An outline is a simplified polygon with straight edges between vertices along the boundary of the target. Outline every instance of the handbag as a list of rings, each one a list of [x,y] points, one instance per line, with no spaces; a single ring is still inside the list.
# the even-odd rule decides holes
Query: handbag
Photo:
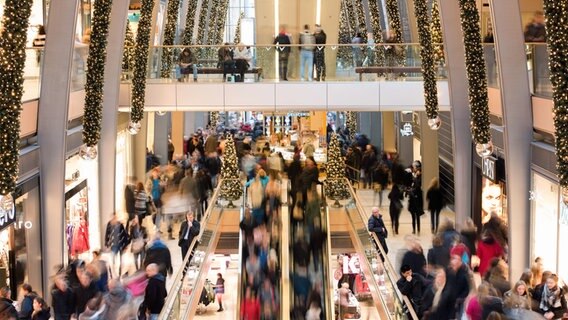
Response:
[[[140,237],[133,240],[131,245],[131,249],[133,253],[139,253],[144,249],[145,243],[144,239]]]
[[[403,207],[403,205],[401,201],[394,201],[394,206],[396,210],[397,211],[401,211]]]

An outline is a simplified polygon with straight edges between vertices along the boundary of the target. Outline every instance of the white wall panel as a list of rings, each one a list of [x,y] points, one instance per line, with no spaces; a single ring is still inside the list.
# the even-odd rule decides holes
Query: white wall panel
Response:
[[[442,108],[446,108],[450,106],[451,105],[449,95],[449,86],[447,81],[438,81],[437,83],[438,97],[439,106]]]
[[[129,84],[121,84],[120,86],[119,99],[119,105],[122,106],[129,106],[131,101],[130,98],[131,89],[131,85]]]
[[[77,91],[74,91],[70,93],[69,103],[68,120],[73,120],[78,118],[82,116],[84,112],[85,90],[81,90]]]
[[[275,101],[275,83],[228,83],[224,85],[225,93],[225,104],[228,108],[234,106],[264,106],[271,105],[273,108]]]
[[[339,111],[345,108],[344,110],[357,110],[361,108],[368,110],[371,109],[377,111],[379,106],[379,82],[337,82],[328,84],[328,103],[330,107],[339,107]]]
[[[327,92],[326,83],[310,82],[288,83],[279,83],[275,84],[276,88],[276,106],[295,106],[314,107],[313,110],[317,107],[323,107],[325,110]]]
[[[177,103],[176,98],[176,86],[169,84],[146,84],[145,101],[145,106],[176,106]]]
[[[423,82],[409,82],[405,81],[403,82],[381,82],[380,93],[380,106],[424,106]]]
[[[222,108],[224,105],[224,92],[223,83],[216,83],[212,84],[202,83],[188,84],[168,84],[173,87],[177,87],[177,95],[178,107],[184,107],[193,106],[197,107],[210,106],[217,106]]]
[[[20,114],[20,137],[24,137],[32,135],[37,132],[38,116],[38,112],[39,100],[32,100],[34,101],[29,101],[22,104],[22,110]]]

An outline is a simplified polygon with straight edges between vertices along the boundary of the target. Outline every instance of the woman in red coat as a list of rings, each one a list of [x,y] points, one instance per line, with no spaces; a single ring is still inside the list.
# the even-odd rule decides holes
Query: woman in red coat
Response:
[[[240,319],[243,320],[260,320],[260,303],[258,298],[253,296],[250,287],[247,287],[246,290],[245,298],[242,303]]]
[[[495,258],[500,258],[504,255],[504,251],[500,244],[489,234],[485,233],[482,237],[481,241],[478,242],[477,254],[480,260],[479,268],[479,272],[482,278],[488,270],[492,259]]]

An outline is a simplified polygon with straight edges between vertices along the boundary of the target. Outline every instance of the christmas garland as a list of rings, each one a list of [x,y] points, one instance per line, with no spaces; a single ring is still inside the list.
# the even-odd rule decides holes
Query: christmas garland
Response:
[[[366,18],[363,7],[363,0],[354,0],[355,2],[355,11],[357,15],[356,19],[357,23],[356,32],[360,32],[361,34],[362,39],[363,43],[367,43],[368,38],[367,40],[366,22]]]
[[[214,38],[215,42],[215,43],[212,44],[221,44],[223,43],[223,39],[227,14],[228,7],[229,3],[229,0],[222,0],[220,9],[218,8],[216,16],[216,25],[215,29],[216,34]],[[239,43],[234,43],[237,44]]]
[[[13,204],[12,199],[9,195],[14,191],[18,177],[19,161],[20,114],[22,105],[23,85],[23,76],[26,57],[25,46],[26,48],[28,22],[31,12],[32,0],[6,0],[4,9],[3,26],[0,35],[0,150],[0,194],[10,201],[10,208]]]
[[[445,65],[444,51],[443,40],[443,35],[441,27],[441,21],[439,7],[437,0],[433,0],[432,8],[431,21],[430,25],[432,42],[434,45],[434,59],[436,65]]]
[[[352,0],[342,0],[340,9],[339,38],[339,44],[350,44],[355,34],[357,28],[356,25],[355,12],[353,6]],[[353,52],[351,48],[346,46],[342,46],[338,48],[337,57],[338,64],[342,64],[341,67],[346,68],[353,65]]]
[[[566,41],[568,33],[568,27],[565,20],[568,15],[568,6],[565,1],[551,0],[544,0],[544,8],[546,19],[546,38],[549,56],[550,78],[553,90],[554,111],[555,141],[558,176],[565,203],[568,184],[568,80],[566,72],[568,65],[568,44]]]
[[[238,19],[235,31],[234,39],[233,43],[235,44],[239,44],[241,41],[241,24],[242,20],[244,17],[244,12],[241,12]]]
[[[178,19],[181,0],[168,0],[166,24],[164,35],[161,62],[161,67],[160,78],[170,78],[173,65],[173,55],[175,50],[169,46],[173,46],[176,32],[177,24]]]
[[[190,0],[188,6],[188,10],[186,14],[186,22],[182,43],[184,45],[190,45],[194,42],[192,40],[193,36],[193,33],[195,17],[197,8],[197,4],[198,0]]]
[[[434,119],[438,118],[438,105],[437,86],[435,66],[434,61],[433,46],[429,27],[428,18],[427,0],[414,0],[414,11],[417,22],[418,33],[420,45],[421,66],[422,70],[424,87],[425,105],[426,112],[428,119]]]
[[[207,33],[206,38],[207,36],[207,44],[212,45],[216,45],[217,35],[220,31],[217,27],[217,21],[219,18],[223,4],[223,0],[211,0],[211,6],[209,12]],[[221,31],[222,33],[222,28]]]
[[[218,111],[213,111],[209,113],[209,127],[215,130],[219,121],[220,116]]]
[[[343,179],[345,176],[345,163],[341,155],[341,151],[337,133],[333,133],[329,144],[326,168],[326,181],[325,185],[326,189],[326,196],[334,200],[341,200],[350,198],[349,190]]]
[[[356,119],[357,117],[356,112],[351,111],[347,111],[349,112],[346,112],[346,126],[348,130],[351,143],[355,142],[355,137],[357,129],[357,124]]]
[[[134,35],[130,27],[130,23],[128,20],[127,22],[125,34],[125,38],[123,56],[122,65],[122,69],[124,72],[129,71],[134,67],[135,43]]]
[[[475,0],[459,0],[461,24],[465,49],[466,67],[468,82],[469,101],[471,112],[471,129],[474,142],[479,145],[489,144],[491,139],[487,87],[487,82],[483,49],[481,43],[481,39],[479,23],[480,19]]]
[[[371,25],[374,39],[375,43],[380,44],[384,42],[381,25],[380,24],[380,15],[379,6],[377,1],[370,1],[369,5],[371,20]],[[371,65],[385,66],[385,57],[384,46],[377,46],[374,48],[375,52],[375,61]]]
[[[386,6],[391,32],[395,33],[394,34],[394,39],[393,43],[403,43],[402,28],[400,13],[398,2],[398,0],[386,0]],[[395,50],[395,58],[398,65],[403,66],[406,64],[406,51],[403,47],[401,50]]]
[[[146,77],[151,26],[153,9],[154,5],[154,0],[142,0],[141,4],[140,17],[136,40],[134,73],[132,81],[132,104],[130,120],[131,120],[131,125],[139,126],[144,116]]]
[[[235,145],[232,135],[227,135],[224,152],[224,156],[221,169],[221,176],[224,181],[221,186],[220,195],[222,199],[233,201],[238,200],[242,193],[242,189],[243,187],[239,180],[239,175],[240,175]]]
[[[106,55],[107,39],[110,20],[110,15],[112,7],[112,0],[99,0],[94,5],[92,28],[87,63],[87,70],[85,88],[85,101],[83,123],[83,141],[87,147],[92,148],[96,146],[100,138],[100,134],[102,118],[103,87],[104,85],[104,73],[106,62]]]
[[[206,44],[205,41],[205,30],[207,21],[208,5],[209,0],[203,0],[201,4],[201,7],[199,17],[198,34],[197,39],[197,43],[202,44]]]

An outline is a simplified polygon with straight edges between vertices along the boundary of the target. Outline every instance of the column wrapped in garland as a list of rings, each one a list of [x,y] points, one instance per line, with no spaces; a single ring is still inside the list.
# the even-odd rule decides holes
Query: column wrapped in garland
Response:
[[[568,42],[566,42],[568,34],[568,27],[566,24],[566,17],[568,17],[568,5],[565,1],[551,0],[544,0],[544,8],[546,19],[546,40],[548,49],[549,57],[550,78],[553,91],[555,136],[555,142],[557,161],[558,178],[562,189],[562,195],[564,203],[568,204],[568,75],[566,71],[568,67]]]
[[[239,179],[240,173],[238,165],[238,160],[234,141],[232,135],[228,134],[225,145],[224,154],[221,170],[221,176],[224,181],[223,181],[220,192],[220,197],[225,200],[229,201],[229,207],[233,206],[231,202],[237,200],[242,196],[243,187]]]
[[[189,0],[187,13],[186,14],[186,22],[183,37],[182,44],[185,45],[191,45],[193,42],[193,36],[194,24],[197,8],[197,6],[198,0]]]
[[[220,115],[218,111],[213,111],[209,113],[209,126],[214,130],[215,130],[219,121],[220,117]]]
[[[351,111],[347,111],[349,112],[346,112],[346,128],[348,129],[350,141],[352,143],[356,142],[355,141],[355,137],[357,130],[357,116],[356,112]]]
[[[19,166],[19,156],[20,114],[22,106],[23,86],[23,78],[26,55],[25,49],[27,40],[28,21],[31,13],[32,0],[5,0],[3,24],[0,30],[0,148],[0,213],[13,210],[14,202],[11,194],[14,190],[17,182]]]
[[[87,60],[87,68],[85,88],[85,99],[83,123],[83,143],[85,144],[80,150],[81,157],[88,160],[96,158],[97,154],[96,146],[99,143],[102,118],[102,109],[103,95],[104,77],[106,61],[106,52],[108,31],[110,22],[110,17],[112,6],[112,0],[99,0],[94,3],[94,8],[89,50],[89,54]]]
[[[240,43],[241,41],[241,24],[242,20],[244,17],[244,12],[241,12],[239,16],[235,30],[235,33],[233,43],[236,44]]]
[[[373,35],[374,41],[379,44],[384,42],[382,31],[382,28],[380,22],[380,11],[378,1],[374,0],[370,0],[369,3],[369,8],[371,19],[371,24]],[[385,55],[384,46],[376,46],[374,49],[375,55],[373,64],[370,62],[369,64],[380,66],[385,66]]]
[[[340,12],[339,35],[338,40],[339,44],[350,44],[355,33],[357,28],[356,18],[356,14],[353,5],[352,0],[342,0],[341,3]],[[342,46],[338,48],[337,56],[338,66],[340,68],[347,68],[353,65],[353,54],[352,50],[350,46]]]
[[[354,6],[357,18],[356,19],[357,23],[355,31],[360,33],[363,40],[363,43],[367,43],[367,35],[366,22],[366,18],[363,7],[363,1],[365,0],[354,0],[355,3]]]
[[[218,9],[215,28],[216,29],[215,42],[214,44],[223,44],[223,39],[227,14],[229,2],[229,0],[222,0],[221,5],[222,6]]]
[[[386,0],[386,7],[390,28],[392,39],[386,39],[394,43],[403,43],[402,29],[401,18],[399,7],[398,0]],[[404,47],[400,47],[393,51],[394,58],[398,66],[404,66],[406,63],[406,51]]]
[[[208,5],[210,0],[202,0],[201,5],[199,17],[199,21],[197,39],[197,43],[200,44],[206,44],[205,41],[205,32],[207,21],[207,17],[209,8]]]
[[[209,17],[206,19],[208,20],[207,27],[207,34],[205,35],[207,39],[206,42],[210,45],[214,45],[218,43],[216,43],[217,35],[219,31],[217,28],[217,20],[219,19],[224,0],[211,0],[211,4],[209,12]]]
[[[164,37],[162,45],[164,46],[162,49],[160,78],[170,78],[173,65],[173,57],[175,50],[167,46],[172,46],[174,43],[179,13],[179,9],[181,4],[181,0],[168,0],[168,4],[166,18],[166,25],[164,33]]]
[[[445,63],[444,52],[443,39],[443,35],[441,27],[441,21],[439,7],[437,0],[433,0],[431,18],[431,22],[430,26],[432,42],[434,45],[433,52],[434,50],[434,58],[436,66],[443,66]]]
[[[135,42],[134,35],[130,26],[130,22],[127,20],[125,35],[124,50],[123,52],[122,69],[123,72],[128,72],[132,70],[134,66],[134,60]]]
[[[428,15],[427,0],[413,0],[414,4],[414,11],[416,19],[420,46],[421,65],[423,77],[425,104],[426,113],[428,118],[428,125],[433,130],[438,130],[441,125],[441,121],[438,115],[438,102],[437,89],[436,72],[434,60],[433,46],[430,32]]]
[[[152,16],[154,4],[154,0],[142,0],[141,4],[140,15],[136,40],[134,74],[132,82],[132,89],[131,93],[132,101],[130,120],[128,127],[128,131],[132,134],[137,134],[141,128],[141,121],[144,116],[146,77],[147,68],[151,26],[152,24]]]
[[[337,200],[333,206],[340,207],[338,200],[342,200],[350,198],[349,190],[345,180],[345,162],[342,157],[337,133],[332,133],[332,134],[327,154],[326,173],[326,179],[325,184],[326,196],[333,200]]]
[[[476,151],[478,155],[483,157],[491,155],[493,151],[493,145],[491,141],[486,72],[485,66],[485,62],[481,40],[481,36],[479,22],[479,15],[476,4],[476,0],[459,0],[461,25],[462,29],[466,60],[466,70],[468,81],[468,88],[469,102],[471,113],[471,128],[473,140],[476,144]]]

